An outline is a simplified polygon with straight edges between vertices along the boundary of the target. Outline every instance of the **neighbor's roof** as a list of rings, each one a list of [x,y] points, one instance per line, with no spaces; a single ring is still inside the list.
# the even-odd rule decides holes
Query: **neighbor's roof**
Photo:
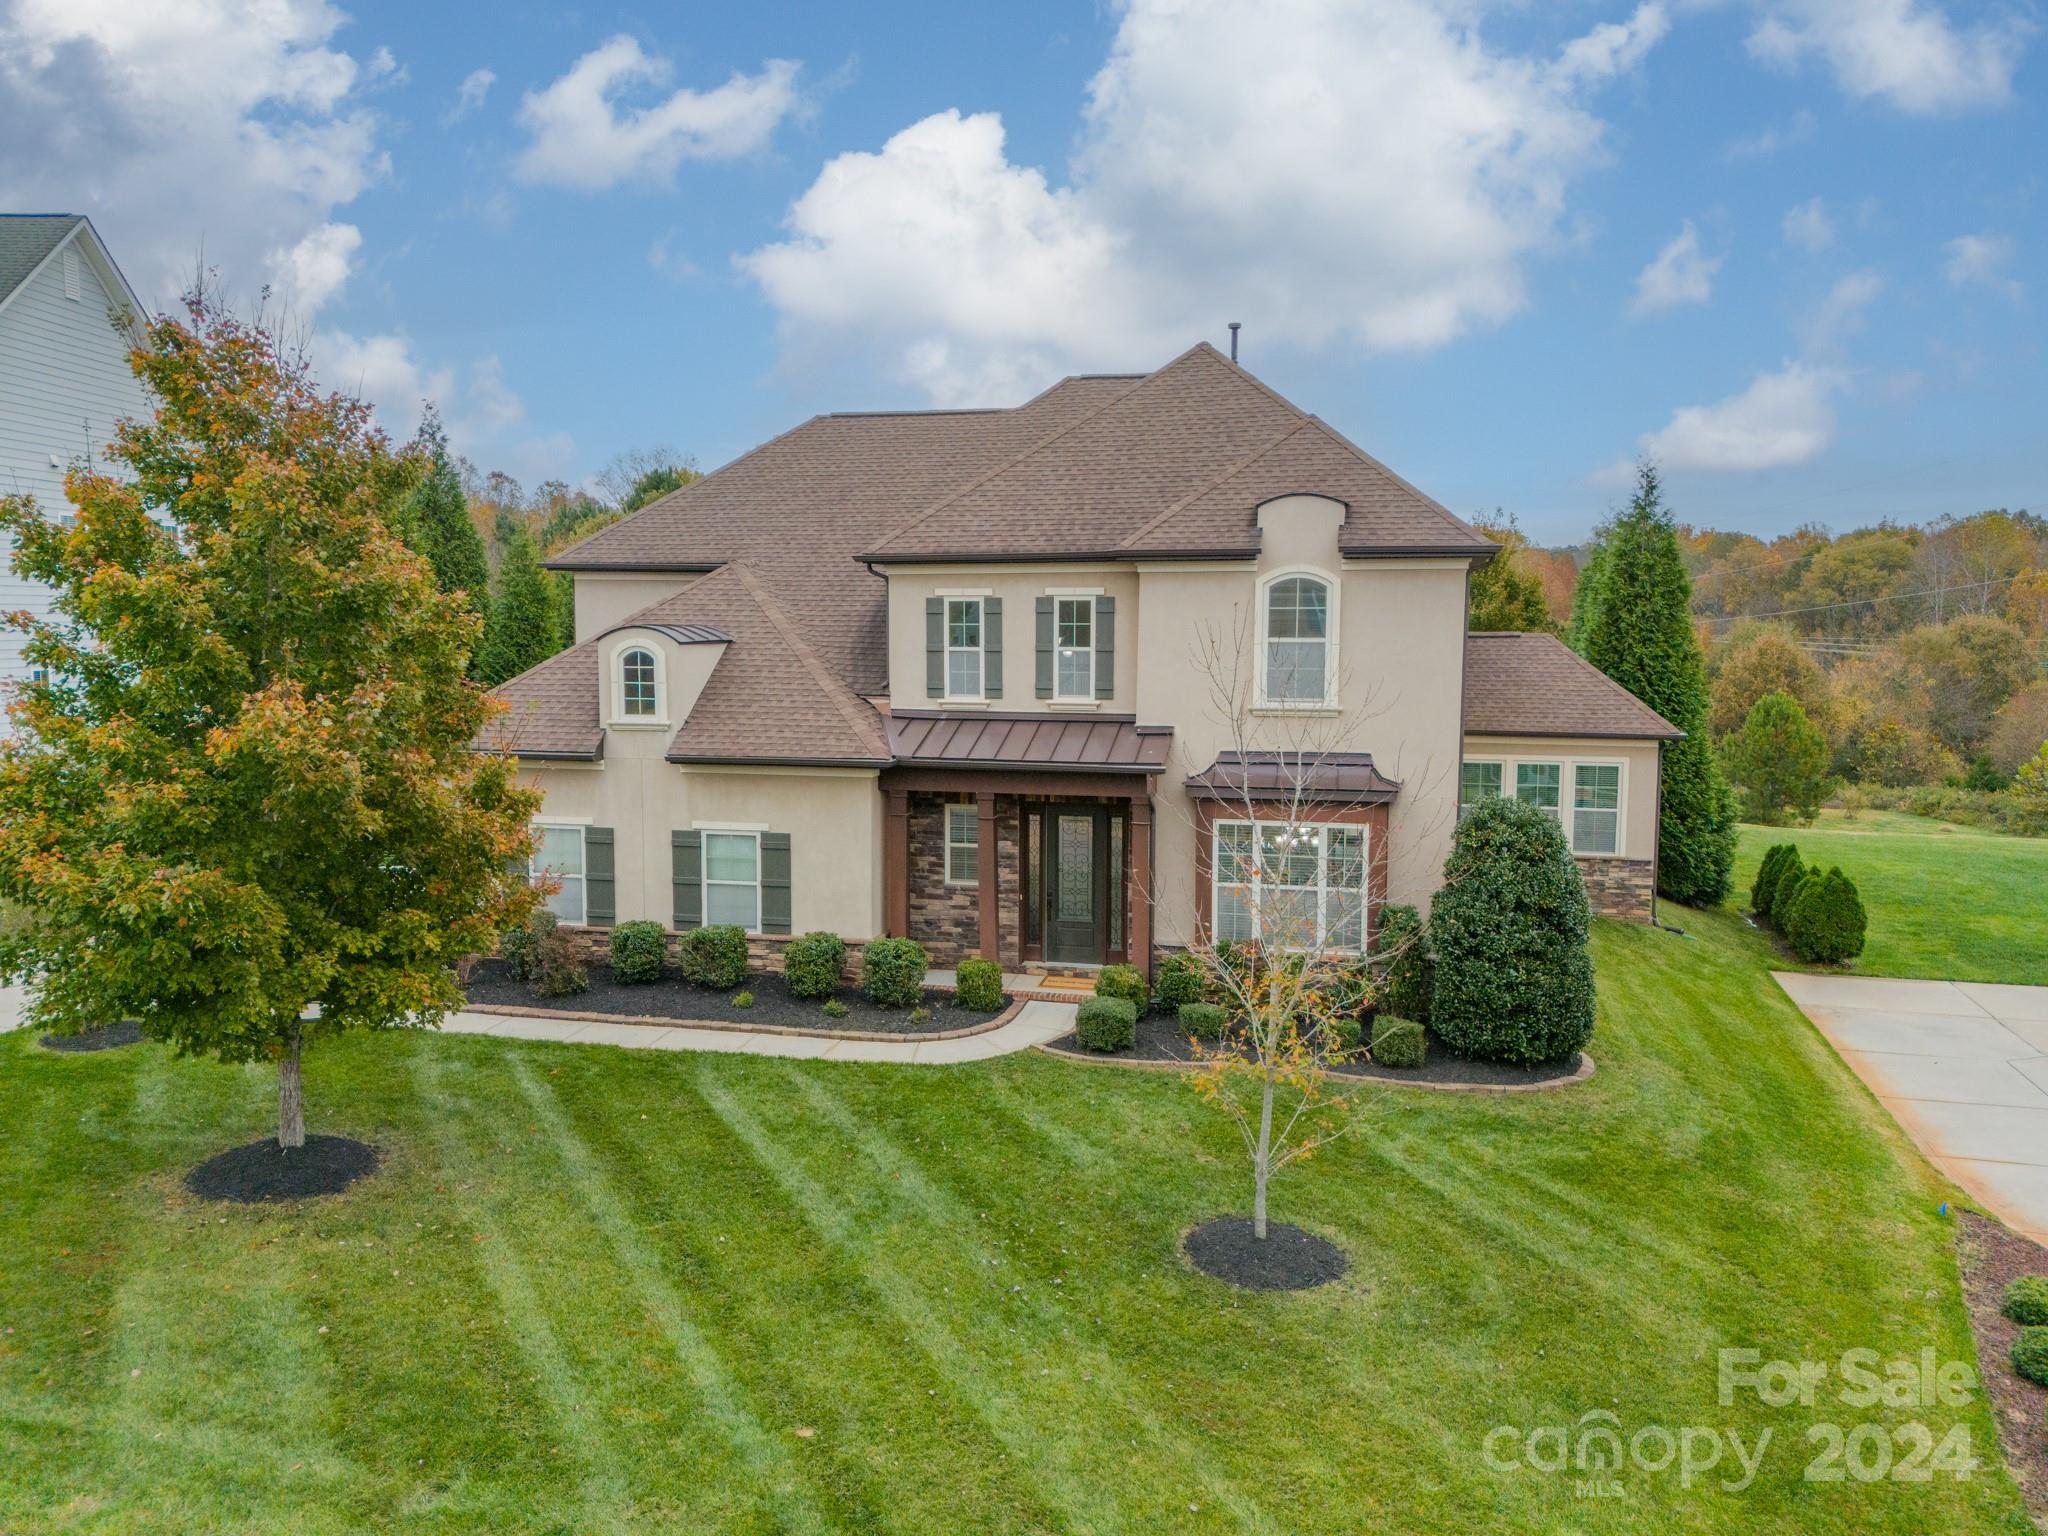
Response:
[[[1401,786],[1379,774],[1369,753],[1340,752],[1222,752],[1208,768],[1184,780],[1185,786],[1196,799],[1303,800],[1345,800],[1359,804],[1383,803],[1394,798]]]
[[[917,711],[895,711],[886,718],[889,748],[897,763],[920,766],[990,770],[1009,769],[1064,772],[1159,772],[1164,768],[1174,739],[1171,727],[1138,726],[1130,717],[1073,718],[1040,714],[948,715]]]
[[[113,293],[139,317],[143,307],[86,216],[75,214],[22,214],[0,213],[0,308],[4,308],[17,289],[75,235]]]
[[[1685,734],[1550,634],[1538,632],[1478,632],[1467,635],[1463,724],[1468,734],[1597,738],[1677,739]]]

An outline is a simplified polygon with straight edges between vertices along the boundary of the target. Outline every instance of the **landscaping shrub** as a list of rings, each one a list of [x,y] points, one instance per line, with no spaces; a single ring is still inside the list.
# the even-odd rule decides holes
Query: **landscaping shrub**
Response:
[[[1192,1039],[1215,1041],[1223,1038],[1228,1017],[1226,1009],[1218,1004],[1196,1001],[1181,1004],[1177,1011],[1177,1017],[1183,1031]]]
[[[2030,1275],[2015,1279],[2006,1287],[2001,1299],[2001,1310],[2006,1317],[2024,1326],[2048,1326],[2048,1276]]]
[[[1784,919],[1784,932],[1796,956],[1809,963],[1836,963],[1859,956],[1865,945],[1867,915],[1855,886],[1834,866],[1823,876],[1816,870],[1807,872]]]
[[[1396,1069],[1420,1068],[1426,1059],[1426,1039],[1422,1024],[1405,1018],[1383,1015],[1375,1019],[1370,1048],[1371,1059],[1379,1064]]]
[[[1222,978],[1216,978],[1216,991],[1228,1003],[1239,999],[1259,996],[1264,989],[1265,973],[1265,958],[1259,946],[1252,941],[1221,944],[1216,948],[1216,957],[1229,979],[1227,987]]]
[[[2021,1328],[2011,1350],[2011,1363],[2016,1373],[2026,1380],[2048,1387],[2048,1326],[2027,1326]]]
[[[1795,844],[1774,844],[1766,853],[1752,882],[1750,901],[1752,913],[1761,920],[1769,921],[1771,916],[1771,903],[1778,875],[1782,870],[1787,855],[1796,853]]]
[[[735,925],[709,925],[684,932],[678,942],[679,965],[686,979],[712,989],[723,990],[737,986],[746,976],[749,954],[745,930]]]
[[[1126,998],[1098,996],[1083,1001],[1077,1010],[1076,1035],[1081,1045],[1087,1050],[1106,1053],[1130,1049],[1135,1043],[1136,1004]]]
[[[609,961],[614,980],[622,984],[643,984],[655,982],[660,978],[666,954],[666,936],[661,924],[651,921],[629,921],[614,927],[609,939]]]
[[[1201,1002],[1204,997],[1206,978],[1205,966],[1197,956],[1185,953],[1172,953],[1160,960],[1156,969],[1154,1001],[1162,1011],[1176,1013],[1185,1004]]]
[[[1730,734],[1723,743],[1724,763],[1729,777],[1742,789],[1745,819],[1767,825],[1793,818],[1809,823],[1816,817],[1830,781],[1828,744],[1799,701],[1783,691],[1772,691],[1757,700],[1740,729]]]
[[[1806,873],[1806,867],[1795,845],[1787,845],[1787,850],[1774,882],[1770,896],[1769,913],[1772,924],[1782,930],[1790,903]]]
[[[557,929],[558,921],[554,913],[545,907],[537,907],[526,923],[508,930],[500,937],[499,952],[515,978],[522,981],[533,981],[537,972],[537,949],[542,938]]]
[[[732,997],[731,1002],[734,1007],[741,1009],[751,1008],[755,1002],[755,994],[749,990],[743,990]]]
[[[1348,1056],[1356,1052],[1361,1042],[1362,1028],[1358,1018],[1349,1015],[1324,1019],[1320,1027],[1329,1034],[1329,1052],[1334,1056]]]
[[[961,962],[956,972],[956,1001],[960,1007],[982,1011],[993,1011],[1001,1007],[1003,999],[1001,967],[996,961],[976,958]]]
[[[784,977],[793,996],[806,999],[829,997],[837,988],[842,977],[846,950],[844,941],[833,932],[815,931],[804,934],[790,942],[784,953]]]
[[[542,997],[558,997],[581,993],[589,988],[588,974],[575,941],[553,924],[545,925],[535,942],[532,958],[532,988]]]
[[[1149,991],[1142,973],[1133,965],[1109,965],[1096,976],[1095,995],[1100,998],[1119,998],[1132,1002],[1135,1015],[1145,1012],[1149,1002]]]
[[[911,1009],[908,1017],[910,1022],[917,1025],[923,1025],[929,1023],[931,1018],[931,1011],[929,1007],[921,1005]]]
[[[871,941],[863,949],[863,990],[868,999],[880,1006],[909,1008],[921,1002],[929,959],[922,945],[908,938],[886,938]]]
[[[1410,904],[1388,904],[1381,906],[1372,967],[1379,982],[1379,1006],[1400,1017],[1427,1021],[1430,1015],[1433,983],[1433,962],[1429,950],[1428,937],[1418,910]]]
[[[827,1001],[823,1006],[822,1011],[825,1016],[835,1019],[844,1018],[850,1011],[847,1004],[835,997]]]
[[[1594,1025],[1593,969],[1588,947],[1591,908],[1558,821],[1519,801],[1503,797],[1482,801],[1457,828],[1443,887],[1434,900],[1430,932],[1436,959],[1431,1023],[1449,1047],[1463,1055],[1526,1064],[1565,1060],[1585,1046]]]

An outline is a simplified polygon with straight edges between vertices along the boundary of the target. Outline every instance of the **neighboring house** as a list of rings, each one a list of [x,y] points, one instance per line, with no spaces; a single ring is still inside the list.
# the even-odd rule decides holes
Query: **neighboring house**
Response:
[[[575,578],[576,644],[497,690],[511,707],[483,744],[517,754],[546,793],[536,865],[561,881],[551,903],[566,924],[738,922],[772,955],[778,936],[815,929],[919,938],[942,966],[978,951],[1013,967],[1150,960],[1205,933],[1243,937],[1264,908],[1232,880],[1254,839],[1290,839],[1320,850],[1291,867],[1332,948],[1361,947],[1382,899],[1425,904],[1439,883],[1462,798],[1514,794],[1559,816],[1600,910],[1645,919],[1652,913],[1660,744],[1680,733],[1547,634],[1466,634],[1468,574],[1496,545],[1205,344],[1149,375],[1070,377],[1018,408],[818,416],[549,561]],[[1206,646],[1239,671],[1244,709],[1217,708]],[[1270,824],[1261,786],[1307,792],[1290,825]]]
[[[127,360],[144,310],[85,216],[70,214],[0,214],[0,495],[31,494],[47,512],[67,512],[63,475],[73,460],[96,458],[111,440],[117,420],[147,414],[150,405]],[[13,571],[11,539],[0,533],[0,615],[23,610],[42,616],[48,609],[50,591]],[[0,627],[0,689],[27,676],[20,631]]]

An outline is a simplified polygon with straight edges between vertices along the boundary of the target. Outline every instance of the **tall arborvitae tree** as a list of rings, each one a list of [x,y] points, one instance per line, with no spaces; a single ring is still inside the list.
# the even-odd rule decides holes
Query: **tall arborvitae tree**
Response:
[[[535,540],[522,522],[501,513],[498,534],[503,553],[483,637],[477,656],[477,674],[487,685],[496,686],[553,656],[562,647],[557,631],[559,617],[554,592],[541,565]]]
[[[484,544],[471,519],[459,472],[449,456],[446,435],[436,410],[429,404],[412,447],[423,469],[401,512],[401,524],[409,543],[430,562],[437,586],[444,592],[462,592],[479,619],[486,617],[489,603],[489,572]]]
[[[1736,801],[1709,743],[1705,667],[1691,618],[1691,589],[1674,523],[1663,504],[1655,465],[1643,462],[1630,504],[1600,530],[1593,557],[1581,579],[1571,639],[1583,656],[1687,734],[1665,748],[1658,848],[1658,886],[1663,895],[1692,906],[1718,903],[1729,891],[1735,849]]]

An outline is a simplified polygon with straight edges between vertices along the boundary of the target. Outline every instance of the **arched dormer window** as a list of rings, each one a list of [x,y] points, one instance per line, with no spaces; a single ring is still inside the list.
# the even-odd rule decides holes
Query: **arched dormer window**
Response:
[[[631,646],[620,652],[617,665],[619,670],[619,714],[621,718],[653,720],[659,717],[658,666],[654,653],[645,647]]]
[[[1262,701],[1273,706],[1323,706],[1333,701],[1335,678],[1335,622],[1332,584],[1320,575],[1288,571],[1268,578],[1262,589],[1260,621],[1261,640],[1260,677]]]

